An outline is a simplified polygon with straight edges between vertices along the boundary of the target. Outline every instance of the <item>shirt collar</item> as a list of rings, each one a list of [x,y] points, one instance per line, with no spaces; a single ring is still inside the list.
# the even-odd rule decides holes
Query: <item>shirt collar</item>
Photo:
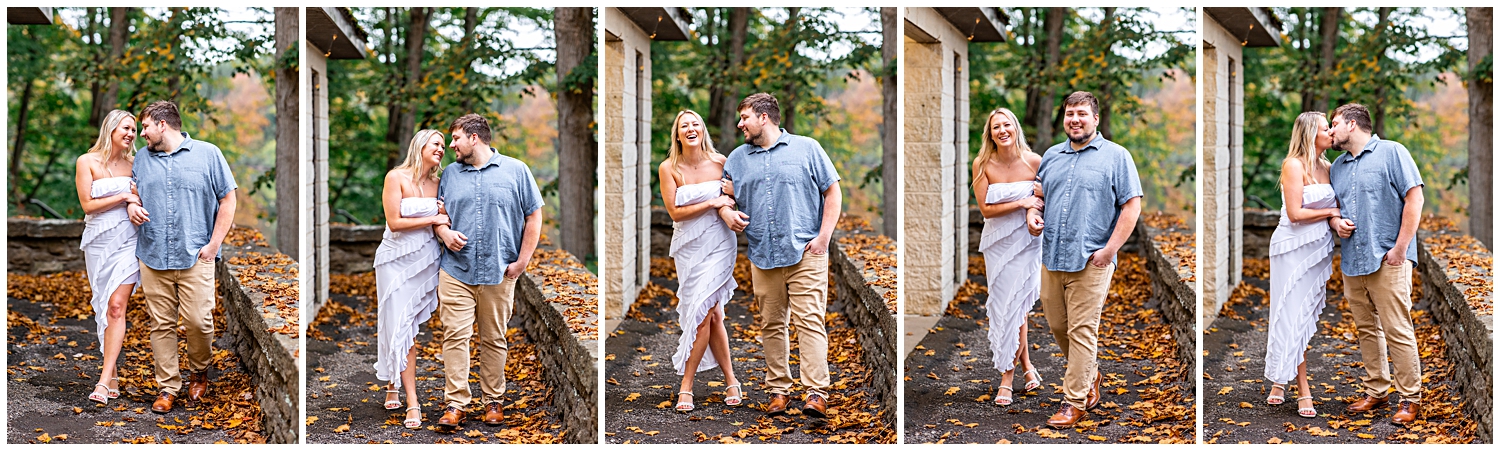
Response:
[[[502,156],[498,150],[492,147],[489,149],[494,153],[483,166],[475,166],[467,164],[459,164],[462,171],[480,171],[488,167],[498,165],[500,157]]]
[[[1102,134],[1096,131],[1089,143],[1082,149],[1075,150],[1071,145],[1071,140],[1063,142],[1063,153],[1080,153],[1091,148],[1096,149],[1096,150],[1101,148],[1104,141]]]
[[[1360,158],[1367,154],[1376,148],[1381,139],[1378,135],[1372,134],[1369,140],[1357,155],[1352,152],[1345,152],[1344,157],[1348,157],[1344,160],[1347,162],[1351,162],[1356,159]]]
[[[767,152],[776,148],[781,145],[789,144],[791,134],[787,132],[784,128],[779,128],[781,134],[775,143],[767,149],[750,143],[750,153]]]
[[[147,154],[160,157],[165,157],[174,154],[178,151],[191,150],[196,141],[191,138],[187,132],[180,132],[184,139],[175,151],[171,153],[161,151],[157,151],[147,146],[145,148]]]

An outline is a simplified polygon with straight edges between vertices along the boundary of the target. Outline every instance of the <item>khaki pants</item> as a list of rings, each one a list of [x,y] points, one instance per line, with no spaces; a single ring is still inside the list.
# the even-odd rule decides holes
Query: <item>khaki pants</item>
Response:
[[[1098,370],[1097,357],[1097,334],[1102,308],[1107,297],[1112,275],[1116,268],[1112,262],[1108,267],[1100,268],[1086,263],[1085,269],[1075,272],[1052,271],[1043,267],[1041,278],[1041,300],[1045,318],[1066,362],[1063,389],[1064,401],[1081,410],[1085,407],[1087,396]]]
[[[506,325],[510,320],[517,279],[505,278],[497,285],[471,285],[460,282],[440,269],[438,317],[443,326],[442,355],[446,385],[445,390],[447,406],[464,409],[472,400],[468,379],[470,374],[470,341],[477,325],[479,340],[479,380],[483,395],[482,403],[499,402],[505,390],[506,383],[504,370],[508,354],[508,344],[505,337]]]
[[[809,392],[826,396],[825,390],[831,385],[827,362],[828,338],[824,323],[828,291],[828,255],[819,255],[804,251],[801,261],[794,265],[771,269],[761,269],[752,265],[752,284],[760,309],[761,319],[760,332],[768,369],[766,385],[771,394],[788,394],[793,384],[789,368],[789,325],[798,329],[799,367],[802,383],[807,386]]]
[[[1367,395],[1378,397],[1385,397],[1392,384],[1390,368],[1387,362],[1387,350],[1395,371],[1394,388],[1402,400],[1420,401],[1421,387],[1421,370],[1416,338],[1411,315],[1411,266],[1409,262],[1394,266],[1382,263],[1376,272],[1362,276],[1344,276],[1345,296],[1357,327],[1360,352],[1367,373],[1362,379]]]
[[[183,384],[179,364],[179,335],[177,330],[180,318],[185,325],[187,339],[186,354],[188,371],[205,371],[211,363],[214,328],[212,313],[216,303],[215,286],[215,263],[211,261],[198,261],[189,269],[156,271],[141,262],[141,287],[150,319],[150,341],[155,367],[155,378],[160,390],[175,394],[179,393]]]

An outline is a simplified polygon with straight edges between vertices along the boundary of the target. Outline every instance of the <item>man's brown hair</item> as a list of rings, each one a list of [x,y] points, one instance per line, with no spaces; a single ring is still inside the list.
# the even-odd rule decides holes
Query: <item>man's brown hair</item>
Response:
[[[1369,111],[1364,105],[1356,103],[1349,103],[1338,107],[1333,114],[1333,117],[1340,117],[1355,124],[1361,130],[1368,133],[1373,131],[1373,125]]]
[[[756,114],[766,114],[773,124],[779,125],[781,119],[779,105],[775,97],[767,93],[754,93],[747,97],[740,102],[736,111],[742,111],[749,106]]]
[[[163,100],[150,103],[144,108],[139,116],[143,119],[149,118],[166,124],[175,130],[181,130],[182,124],[179,111],[177,105],[170,101]]]
[[[488,120],[479,115],[471,113],[462,116],[454,120],[449,127],[450,134],[454,131],[461,130],[466,133],[477,136],[483,142],[487,144],[491,141],[491,130]]]
[[[1064,109],[1074,106],[1087,104],[1091,109],[1094,115],[1098,115],[1100,111],[1099,102],[1096,97],[1089,92],[1085,91],[1076,91],[1066,97],[1063,105]]]

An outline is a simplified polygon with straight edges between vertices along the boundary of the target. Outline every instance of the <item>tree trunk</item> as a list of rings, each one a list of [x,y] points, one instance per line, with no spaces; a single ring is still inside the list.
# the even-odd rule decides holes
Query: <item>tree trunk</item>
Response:
[[[1099,103],[1099,121],[1098,130],[1105,139],[1113,139],[1110,124],[1112,113],[1111,105],[1114,99],[1112,93],[1112,84],[1106,79],[1100,86],[1098,95]],[[1114,40],[1112,31],[1116,7],[1104,7],[1103,34],[1105,40],[1102,50],[1106,57],[1111,54],[1111,50]]]
[[[740,89],[741,80],[745,58],[745,46],[750,10],[744,7],[731,8],[728,25],[729,39],[726,52],[730,57],[725,75],[726,81],[722,103],[713,109],[720,114],[717,122],[713,122],[720,132],[716,142],[722,153],[727,153],[737,146],[730,145],[738,140],[738,114],[737,107],[742,98],[743,93]]]
[[[897,189],[901,182],[898,175],[898,159],[899,151],[897,143],[898,126],[897,99],[897,51],[900,29],[896,8],[892,7],[881,7],[882,40],[881,45],[883,75],[881,79],[882,89],[882,169],[881,173],[882,187],[882,234],[894,239],[897,235],[900,220],[898,216],[900,201]]]
[[[478,14],[479,8],[471,7],[465,8],[465,16],[463,24],[464,32],[460,47],[466,51],[467,59],[472,64],[474,54],[473,50],[474,32],[478,23]],[[460,103],[462,111],[470,112],[473,105],[473,96],[463,96]],[[471,64],[466,64],[463,69],[466,73]]]
[[[387,169],[394,168],[404,160],[407,148],[406,143],[414,135],[417,110],[416,90],[420,88],[425,37],[430,18],[429,8],[421,7],[410,9],[410,20],[406,35],[405,75],[400,98],[400,116],[396,133],[397,141],[396,151],[387,162]]]
[[[1329,99],[1325,92],[1325,88],[1332,83],[1326,79],[1332,71],[1334,61],[1336,57],[1335,49],[1338,38],[1338,31],[1342,8],[1336,7],[1325,7],[1323,11],[1319,28],[1320,40],[1318,69],[1309,92],[1304,93],[1304,111],[1310,111],[1329,112]],[[1306,94],[1311,94],[1312,101],[1309,105]]]
[[[707,59],[706,65],[713,68],[713,74],[707,77],[708,85],[708,110],[700,113],[706,115],[703,119],[705,128],[722,123],[723,118],[727,116],[727,112],[720,108],[726,96],[727,85],[731,83],[725,75],[729,67],[729,61],[725,56],[727,48],[723,45],[727,41],[718,37],[720,18],[724,16],[723,8],[704,8],[706,20],[700,30],[707,39],[707,43],[703,51],[706,55]],[[712,130],[708,135],[713,136]]]
[[[101,62],[100,67],[105,69],[101,80],[96,80],[96,90],[92,99],[92,110],[89,124],[93,127],[98,127],[104,118],[118,104],[119,88],[118,75],[116,71],[125,48],[129,25],[128,13],[131,8],[110,8],[110,24],[108,34],[108,52],[106,58]]]
[[[593,86],[576,86],[569,90],[564,81],[580,64],[585,68],[593,67],[583,64],[587,59],[594,58],[594,20],[591,8],[557,8],[554,12],[554,28],[557,58],[556,68],[558,92],[558,191],[562,248],[582,260],[587,262],[595,252],[595,202],[597,159],[597,147],[595,136],[590,127],[594,120],[593,111],[594,95]]]
[[[1492,182],[1493,116],[1493,86],[1492,73],[1472,76],[1468,84],[1468,177],[1469,191],[1470,233],[1492,250],[1492,198],[1494,194]],[[1471,72],[1493,53],[1492,17],[1493,9],[1486,7],[1466,7],[1466,20],[1468,39],[1468,64]]]
[[[382,25],[384,32],[381,54],[386,57],[383,66],[386,72],[386,78],[390,85],[399,89],[402,81],[396,60],[397,56],[395,49],[398,15],[394,8],[386,7],[385,12],[385,20]],[[396,160],[396,153],[400,152],[400,139],[398,135],[401,112],[398,94],[393,93],[386,98],[387,122],[386,141],[391,144],[387,153],[387,167],[393,167],[391,162]]]
[[[26,130],[30,103],[34,88],[34,81],[27,79],[19,104],[17,120],[16,133],[10,159],[9,172],[9,179],[13,192],[11,198],[15,199],[19,193],[19,182],[20,162],[24,154]]]
[[[795,133],[795,123],[798,86],[794,83],[787,83],[783,88],[783,93],[779,103],[782,116],[780,126],[790,133]],[[788,36],[796,36],[799,24],[800,7],[789,7],[788,16],[785,27]],[[797,49],[797,42],[786,42],[786,50],[789,60],[795,56]]]
[[[278,63],[273,67],[275,81],[276,159],[275,179],[276,199],[276,247],[284,254],[291,256],[294,260],[302,256],[299,250],[300,200],[299,182],[300,172],[299,146],[300,132],[300,104],[298,68],[280,64],[287,52],[294,51],[299,44],[300,17],[298,7],[274,8],[275,22],[275,54],[273,60]]]
[[[1393,8],[1387,7],[1381,7],[1378,11],[1378,18],[1374,37],[1375,48],[1372,55],[1378,68],[1389,43],[1385,38],[1386,30],[1390,27],[1389,18]],[[1372,108],[1372,126],[1374,134],[1384,136],[1384,130],[1386,110],[1385,106],[1387,89],[1385,83],[1377,83]],[[1376,74],[1374,78],[1383,78],[1383,74]]]
[[[1028,119],[1033,120],[1039,139],[1037,143],[1044,148],[1050,145],[1054,139],[1054,120],[1059,117],[1056,113],[1054,85],[1055,72],[1060,56],[1060,45],[1065,16],[1065,8],[1054,7],[1046,9],[1043,23],[1046,37],[1041,76],[1037,87],[1037,107],[1035,111],[1028,111]]]

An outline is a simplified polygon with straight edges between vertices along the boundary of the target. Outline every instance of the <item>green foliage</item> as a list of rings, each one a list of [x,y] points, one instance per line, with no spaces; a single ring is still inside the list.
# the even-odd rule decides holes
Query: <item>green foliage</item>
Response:
[[[819,141],[843,177],[844,209],[878,222],[880,214],[881,179],[868,173],[882,163],[879,130],[881,123],[879,80],[871,74],[890,74],[895,66],[883,67],[880,58],[880,18],[878,8],[796,8],[795,21],[787,8],[751,8],[746,31],[743,65],[729,68],[730,8],[690,8],[695,28],[689,41],[657,41],[652,43],[652,173],[653,203],[661,203],[655,164],[665,160],[670,140],[671,121],[683,109],[693,109],[709,120],[715,106],[709,94],[719,88],[736,104],[751,93],[766,92],[776,96],[785,114],[790,103],[796,111],[792,123],[782,123],[783,128]],[[742,143],[743,136],[736,131],[728,143],[718,139],[726,133],[711,122],[706,124],[719,152],[727,154]],[[867,20],[870,25],[859,29],[843,29],[839,24]],[[718,112],[736,118],[738,113],[732,109]]]
[[[1052,98],[1053,110],[1043,113],[1053,116],[1054,133],[1044,137],[1035,129],[1025,129],[1028,143],[1038,154],[1064,139],[1059,122],[1063,99],[1073,91],[1091,91],[1111,108],[1110,124],[1112,140],[1131,150],[1145,189],[1146,208],[1191,212],[1195,201],[1192,178],[1195,159],[1193,139],[1194,98],[1191,74],[1196,74],[1193,9],[1116,8],[1107,27],[1100,23],[1106,14],[1099,8],[1066,9],[1056,67],[1045,67],[1046,39],[1044,20],[1047,8],[1006,8],[1011,20],[1006,42],[969,44],[970,85],[969,162],[976,156],[983,139],[984,122],[995,108],[1009,108],[1029,128],[1035,119],[1025,117],[1028,87]],[[1188,18],[1180,29],[1159,29],[1161,16],[1180,15]]]
[[[41,215],[43,211],[27,202],[33,198],[49,205],[65,217],[82,218],[74,182],[75,159],[89,148],[98,136],[98,124],[89,124],[95,102],[107,103],[107,108],[137,112],[153,100],[173,100],[180,106],[185,130],[194,138],[219,145],[241,185],[274,167],[274,105],[269,77],[274,29],[269,9],[131,8],[125,18],[130,22],[119,58],[109,58],[110,10],[103,8],[57,8],[53,25],[14,25],[7,28],[9,135],[7,162],[14,164],[9,195],[8,215]],[[258,190],[239,205],[244,217],[259,218],[257,226],[268,227],[275,190]],[[110,82],[118,83],[117,98],[94,98]],[[20,123],[23,98],[27,99],[23,134]]]
[[[1281,162],[1285,157],[1294,119],[1310,105],[1314,95],[1328,99],[1328,115],[1338,105],[1353,102],[1369,106],[1375,116],[1385,116],[1382,137],[1403,143],[1412,153],[1427,184],[1427,211],[1461,212],[1467,203],[1466,188],[1455,190],[1454,185],[1467,179],[1458,175],[1467,160],[1463,119],[1434,109],[1432,100],[1450,96],[1461,80],[1457,73],[1467,73],[1463,36],[1441,36],[1428,29],[1437,20],[1458,20],[1458,33],[1463,33],[1461,11],[1426,8],[1390,8],[1387,28],[1379,29],[1379,8],[1347,8],[1340,15],[1331,70],[1319,71],[1321,36],[1318,31],[1325,8],[1273,8],[1273,12],[1283,23],[1283,44],[1277,47],[1247,48],[1244,52],[1244,180],[1247,206],[1277,210],[1282,203],[1279,180]],[[1327,156],[1331,161],[1342,153],[1332,149]]]
[[[503,154],[526,161],[541,185],[553,187],[544,194],[547,222],[556,221],[556,121],[554,108],[529,108],[534,102],[550,102],[556,91],[552,12],[551,8],[477,8],[473,34],[464,35],[467,8],[432,8],[420,62],[422,77],[410,83],[403,82],[407,69],[405,41],[410,32],[410,8],[351,8],[360,26],[369,33],[368,58],[356,60],[332,60],[328,62],[330,202],[333,211],[345,211],[365,224],[385,222],[380,198],[389,154],[406,149],[412,136],[395,136],[390,113],[392,108],[409,107],[416,119],[415,130],[431,128],[445,132],[452,120],[469,112],[487,117],[495,133],[490,144]],[[594,89],[597,68],[590,58],[563,81],[567,89]],[[536,45],[520,44],[538,36],[520,36],[518,29],[540,34]],[[451,148],[443,164],[453,161]]]

